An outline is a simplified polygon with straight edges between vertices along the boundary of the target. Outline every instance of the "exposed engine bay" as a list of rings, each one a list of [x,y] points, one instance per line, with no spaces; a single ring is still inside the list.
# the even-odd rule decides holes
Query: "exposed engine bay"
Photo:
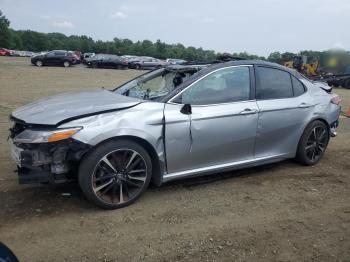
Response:
[[[16,119],[12,118],[14,125],[10,130],[10,134],[9,139],[11,139],[13,143],[11,143],[11,153],[13,158],[17,160],[19,179],[19,184],[38,183],[62,183],[75,178],[74,175],[78,166],[78,163],[84,154],[89,150],[91,146],[75,140],[73,139],[67,139],[55,142],[41,143],[27,143],[15,138],[28,128],[41,132],[44,127],[24,124]]]

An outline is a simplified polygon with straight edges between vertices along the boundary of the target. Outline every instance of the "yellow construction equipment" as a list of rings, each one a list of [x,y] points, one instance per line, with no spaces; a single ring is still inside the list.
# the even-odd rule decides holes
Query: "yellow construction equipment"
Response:
[[[314,58],[308,58],[307,56],[297,55],[298,56],[294,56],[292,60],[284,63],[285,66],[291,68],[295,69],[306,76],[313,77],[318,75],[318,73],[317,71],[319,66],[319,62]]]

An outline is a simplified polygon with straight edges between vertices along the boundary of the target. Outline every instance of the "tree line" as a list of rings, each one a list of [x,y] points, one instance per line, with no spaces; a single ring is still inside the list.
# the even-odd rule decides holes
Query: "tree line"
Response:
[[[79,51],[83,53],[89,52],[100,53],[105,53],[121,55],[125,55],[150,56],[162,59],[171,58],[185,59],[191,61],[195,60],[206,61],[215,60],[219,54],[213,50],[207,50],[190,46],[186,47],[182,44],[169,44],[165,43],[160,40],[153,42],[149,40],[138,41],[134,42],[129,39],[114,38],[113,41],[107,41],[95,40],[90,37],[84,35],[80,36],[75,35],[67,36],[61,33],[44,33],[28,30],[14,30],[10,28],[10,21],[0,12],[0,47],[17,50],[21,50],[37,52],[52,50],[64,50]],[[246,52],[232,53],[232,55],[248,59],[259,59],[274,62],[281,64],[292,59],[297,54],[289,52],[279,53],[281,52],[273,52],[267,57],[250,54]],[[327,50],[323,52],[317,51],[302,51],[298,54],[314,58],[323,63],[328,56]]]

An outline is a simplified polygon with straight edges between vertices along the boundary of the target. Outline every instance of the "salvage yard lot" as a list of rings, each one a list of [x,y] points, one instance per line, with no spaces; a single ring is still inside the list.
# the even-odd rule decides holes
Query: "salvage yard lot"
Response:
[[[157,188],[152,187],[135,204],[123,209],[112,211],[99,210],[86,201],[76,185],[53,186],[35,185],[19,186],[14,172],[15,166],[10,158],[6,139],[10,125],[7,117],[13,109],[36,99],[66,91],[95,89],[100,87],[111,88],[141,73],[135,70],[89,69],[79,66],[70,68],[50,67],[39,68],[31,66],[28,58],[0,57],[0,240],[10,246],[22,261],[174,261],[178,260],[195,261],[350,261],[350,119],[341,117],[338,136],[331,141],[325,156],[317,166],[305,167],[289,161],[262,167],[169,183]],[[350,106],[350,90],[335,89],[343,100],[343,110]]]

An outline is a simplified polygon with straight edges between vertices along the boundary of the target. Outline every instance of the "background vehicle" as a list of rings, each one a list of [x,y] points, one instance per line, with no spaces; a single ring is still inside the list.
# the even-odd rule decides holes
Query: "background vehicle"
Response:
[[[75,64],[80,64],[81,62],[81,53],[78,51],[68,51],[71,55],[72,56],[75,58]]]
[[[311,58],[306,56],[297,55],[299,56],[294,56],[292,60],[285,63],[284,65],[289,68],[293,68],[297,70],[299,72],[305,75],[310,77],[314,77],[318,75],[318,71],[319,63],[315,58]]]
[[[14,50],[12,54],[12,56],[17,57],[31,57],[35,55],[35,53],[33,52],[28,51],[24,51]]]
[[[35,56],[31,57],[31,62],[33,65],[40,66],[46,65],[51,66],[61,66],[68,67],[75,64],[77,60],[75,55],[71,52],[62,50],[56,50],[46,53]]]
[[[4,48],[0,48],[0,56],[10,56],[11,55],[11,51],[7,49]]]
[[[319,60],[305,56],[294,56],[292,61],[285,62],[285,66],[289,68],[293,68],[311,79],[315,80],[319,80],[327,83],[328,85],[338,87],[350,88],[350,68],[349,61],[344,60],[344,56],[335,54],[328,59],[322,67],[319,66]]]
[[[178,59],[173,59],[170,58],[166,59],[166,62],[173,65],[178,64],[183,64],[187,62],[186,60]]]
[[[21,183],[44,182],[58,183],[76,178],[87,198],[100,207],[111,209],[130,205],[145,191],[151,180],[158,185],[171,180],[275,162],[295,157],[304,165],[314,165],[321,159],[327,147],[330,136],[334,136],[340,111],[339,97],[323,90],[324,86],[306,79],[296,71],[272,63],[245,60],[214,64],[207,66],[171,66],[150,72],[124,84],[114,90],[102,90],[71,93],[54,96],[20,108],[12,113],[11,118],[14,122],[10,135],[12,156],[19,166],[18,174]]]
[[[128,62],[120,57],[116,55],[104,54],[98,54],[92,57],[88,58],[87,58],[85,62],[86,66],[96,68],[109,68],[124,69],[128,68]]]
[[[96,53],[84,53],[84,55],[83,53],[81,57],[82,63],[86,64],[84,63],[86,63],[86,59],[90,58],[96,55],[94,54]]]
[[[135,58],[135,60],[130,61],[129,64],[129,68],[138,69],[151,69],[160,68],[168,65],[170,64],[162,60],[150,57],[138,57],[140,58]]]

